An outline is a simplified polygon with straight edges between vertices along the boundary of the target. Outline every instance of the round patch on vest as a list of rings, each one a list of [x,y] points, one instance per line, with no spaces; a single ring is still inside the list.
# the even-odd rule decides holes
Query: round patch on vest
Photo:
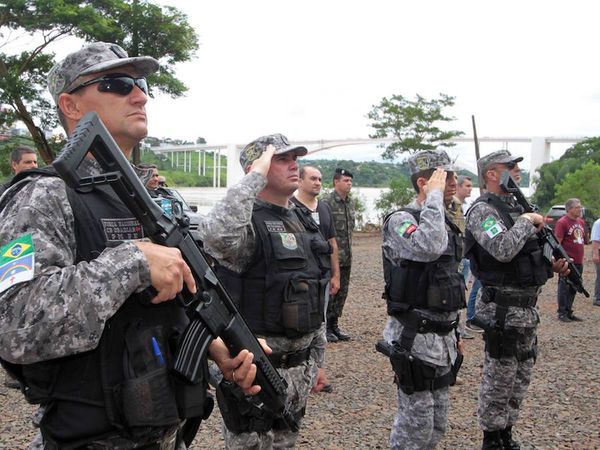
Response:
[[[299,247],[298,246],[295,235],[292,233],[280,233],[281,238],[282,240],[282,244],[286,249],[291,250],[295,250]]]

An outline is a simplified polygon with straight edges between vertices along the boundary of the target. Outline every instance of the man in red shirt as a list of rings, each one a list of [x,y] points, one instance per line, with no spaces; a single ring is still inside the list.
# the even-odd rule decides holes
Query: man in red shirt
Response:
[[[576,198],[571,198],[566,201],[565,206],[566,214],[557,221],[554,232],[557,238],[579,271],[583,273],[584,242],[585,230],[585,223],[582,217],[582,208],[580,200]],[[567,282],[565,277],[560,276],[558,283],[558,319],[563,322],[583,321],[573,314],[573,304],[576,292]]]

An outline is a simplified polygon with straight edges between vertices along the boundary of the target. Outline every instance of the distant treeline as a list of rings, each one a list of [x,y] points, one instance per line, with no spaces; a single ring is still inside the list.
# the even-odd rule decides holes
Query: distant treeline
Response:
[[[326,187],[331,187],[333,175],[336,168],[343,168],[350,171],[353,175],[353,185],[360,187],[389,187],[391,180],[401,177],[409,179],[410,175],[409,169],[407,163],[385,163],[372,161],[366,162],[358,162],[347,160],[312,160],[303,158],[299,161],[301,165],[311,165],[315,166],[321,170],[323,177],[323,182]],[[462,175],[471,176],[474,186],[478,187],[477,175],[467,170],[462,170],[457,173]],[[521,185],[525,186],[529,186],[529,173],[523,170]]]

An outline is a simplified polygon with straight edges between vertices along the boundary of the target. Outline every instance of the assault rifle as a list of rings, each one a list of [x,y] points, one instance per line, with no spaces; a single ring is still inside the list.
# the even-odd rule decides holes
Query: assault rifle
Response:
[[[285,406],[287,383],[277,372],[258,341],[235,306],[231,298],[213,271],[205,255],[184,226],[175,218],[171,218],[154,202],[129,163],[96,113],[90,112],[81,119],[65,147],[53,164],[59,174],[70,188],[79,188],[108,184],[141,224],[145,234],[154,243],[179,249],[184,259],[190,268],[197,285],[197,294],[191,294],[186,288],[179,296],[180,303],[185,309],[190,320],[177,349],[173,370],[189,383],[196,384],[201,380],[203,373],[202,361],[206,358],[209,346],[217,336],[221,337],[233,356],[245,348],[253,353],[257,371],[255,382],[262,387],[258,395],[259,407],[264,408],[283,420],[292,431],[298,431],[298,424]],[[100,175],[80,178],[76,171],[89,151],[105,172]]]
[[[551,228],[544,224],[543,228],[538,232],[539,239],[543,246],[543,250],[544,256],[550,264],[553,256],[558,259],[563,258],[567,261],[570,272],[566,279],[567,282],[575,291],[584,294],[588,299],[590,295],[584,287],[581,274],[557,239]],[[505,193],[509,193],[513,195],[519,205],[523,208],[525,212],[539,213],[539,209],[534,205],[528,202],[518,185],[510,175],[509,171],[502,171],[500,186]]]

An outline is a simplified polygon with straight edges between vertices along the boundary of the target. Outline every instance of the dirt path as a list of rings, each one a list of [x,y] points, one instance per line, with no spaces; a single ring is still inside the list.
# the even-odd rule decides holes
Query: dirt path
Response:
[[[329,344],[327,354],[327,371],[334,388],[334,393],[311,395],[306,416],[297,449],[366,449],[387,448],[390,428],[395,412],[395,393],[389,361],[374,350],[374,344],[380,337],[386,318],[382,293],[381,242],[379,234],[357,234],[354,243],[354,260],[349,298],[341,322],[342,328],[355,338],[349,343]],[[578,294],[575,305],[576,313],[586,320],[581,323],[564,323],[556,321],[556,278],[545,285],[539,304],[542,321],[539,330],[539,355],[530,389],[522,409],[521,417],[515,431],[524,449],[600,449],[600,307],[593,307],[590,300]],[[475,417],[483,349],[482,340],[478,338],[466,341],[467,354],[461,372],[462,384],[452,388],[448,431],[438,449],[474,449],[480,447],[481,439]],[[25,448],[33,433],[29,417],[34,408],[25,404],[20,393],[0,386],[0,448]],[[209,420],[204,423],[194,449],[222,449],[219,414],[216,410]],[[588,290],[593,290],[593,265],[588,258],[585,268],[585,279]],[[590,250],[586,248],[587,259]]]

